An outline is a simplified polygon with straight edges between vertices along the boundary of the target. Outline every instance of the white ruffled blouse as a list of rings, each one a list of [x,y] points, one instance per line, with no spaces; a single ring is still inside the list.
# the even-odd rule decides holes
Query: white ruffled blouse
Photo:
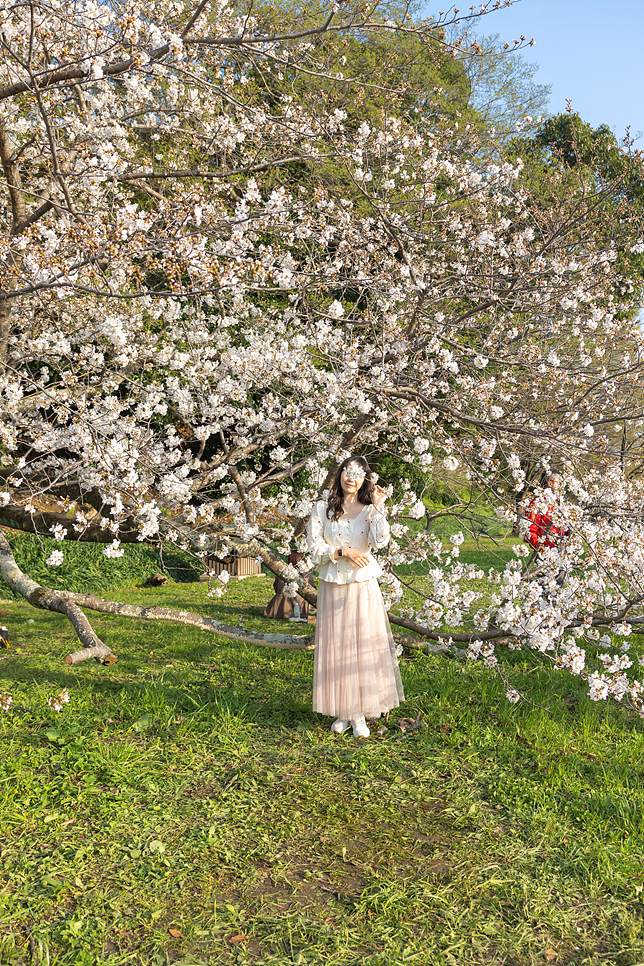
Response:
[[[359,568],[348,558],[333,559],[334,548],[353,548],[368,554],[371,549],[378,549],[386,546],[390,538],[390,530],[384,509],[368,504],[355,519],[341,518],[335,522],[327,518],[327,501],[319,501],[312,512],[308,526],[308,548],[321,580],[341,584],[365,581],[381,575],[384,571],[372,556],[367,566]]]

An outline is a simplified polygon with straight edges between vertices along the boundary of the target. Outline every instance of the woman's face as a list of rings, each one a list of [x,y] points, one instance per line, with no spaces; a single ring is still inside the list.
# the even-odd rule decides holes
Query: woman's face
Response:
[[[358,463],[354,461],[346,466],[342,471],[340,481],[343,492],[347,495],[357,494],[363,484],[365,477],[365,472],[363,467]]]

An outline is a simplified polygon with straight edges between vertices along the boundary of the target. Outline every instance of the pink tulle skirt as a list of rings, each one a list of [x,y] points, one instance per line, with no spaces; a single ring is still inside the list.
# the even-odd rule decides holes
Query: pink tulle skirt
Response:
[[[313,711],[349,720],[362,716],[373,718],[399,705],[404,696],[394,642],[377,579],[341,585],[320,580],[317,603],[316,640],[313,689]]]

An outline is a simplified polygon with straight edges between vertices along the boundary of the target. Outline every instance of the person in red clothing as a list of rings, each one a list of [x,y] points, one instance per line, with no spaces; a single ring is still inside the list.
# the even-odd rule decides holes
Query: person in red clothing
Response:
[[[536,508],[536,496],[530,503],[525,516],[531,522],[523,539],[536,551],[538,559],[544,549],[556,547],[568,533],[567,529],[553,525],[552,520],[554,504],[547,506],[545,512]],[[559,473],[554,472],[544,475],[541,482],[545,497],[548,488],[556,495],[561,483],[561,477]],[[556,575],[555,580],[558,587],[563,587],[565,572],[562,568]]]
[[[552,524],[552,518],[553,506],[548,506],[545,512],[539,512],[536,508],[536,500],[532,499],[527,512],[527,517],[531,522],[525,537],[526,542],[539,552],[544,549],[557,546],[563,537],[567,535],[568,531]],[[561,482],[560,474],[555,472],[546,476],[542,482],[543,489],[550,489],[556,494]]]

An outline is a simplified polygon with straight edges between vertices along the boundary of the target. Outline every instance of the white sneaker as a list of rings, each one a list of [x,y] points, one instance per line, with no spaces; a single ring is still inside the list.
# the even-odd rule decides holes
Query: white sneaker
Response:
[[[351,721],[353,729],[353,734],[355,737],[368,738],[370,735],[370,731],[366,724],[365,717],[363,716]]]
[[[350,721],[338,718],[331,726],[331,731],[337,734],[341,734],[345,731],[350,727],[351,723]]]

